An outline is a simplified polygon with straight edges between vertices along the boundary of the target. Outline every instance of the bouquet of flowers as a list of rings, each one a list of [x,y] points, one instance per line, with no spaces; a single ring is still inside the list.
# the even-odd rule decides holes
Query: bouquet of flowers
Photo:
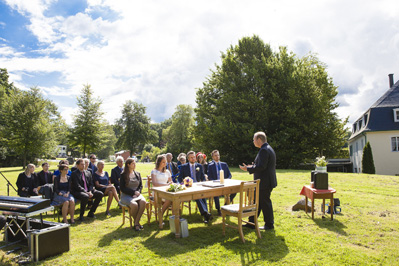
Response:
[[[317,167],[323,167],[327,166],[327,162],[325,158],[325,156],[321,156],[323,157],[317,157],[316,159],[316,163],[315,163]]]
[[[183,181],[185,186],[187,187],[191,187],[193,183],[193,179],[189,177],[185,177]]]
[[[169,186],[167,191],[172,192],[176,192],[181,191],[186,189],[185,187],[180,184],[176,183],[171,183],[173,184],[169,184],[171,185]]]

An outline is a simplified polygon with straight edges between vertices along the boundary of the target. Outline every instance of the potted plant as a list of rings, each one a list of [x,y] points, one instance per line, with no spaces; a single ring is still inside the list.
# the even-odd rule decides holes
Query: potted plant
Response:
[[[325,156],[321,156],[323,157],[317,157],[316,160],[315,164],[316,166],[316,171],[321,172],[327,172],[327,162],[325,158]]]

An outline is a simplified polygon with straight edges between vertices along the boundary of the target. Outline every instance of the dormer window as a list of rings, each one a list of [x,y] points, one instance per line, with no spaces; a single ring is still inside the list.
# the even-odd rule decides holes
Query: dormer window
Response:
[[[358,124],[354,123],[353,126],[353,131],[355,134],[356,130],[356,125]]]
[[[364,125],[366,125],[368,121],[368,114],[365,114],[364,117]]]
[[[399,108],[395,108],[397,109],[393,109],[394,121],[395,122],[399,122]]]
[[[362,120],[359,120],[358,123],[358,125],[359,131],[362,127]]]

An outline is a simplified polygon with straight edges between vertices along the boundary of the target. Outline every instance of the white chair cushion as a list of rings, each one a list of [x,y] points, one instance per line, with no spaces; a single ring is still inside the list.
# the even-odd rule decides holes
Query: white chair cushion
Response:
[[[233,204],[231,205],[225,205],[221,207],[223,210],[228,211],[234,213],[238,213],[239,209],[239,204]],[[252,208],[250,209],[244,210],[244,212],[246,212],[255,211],[256,209],[257,208]]]

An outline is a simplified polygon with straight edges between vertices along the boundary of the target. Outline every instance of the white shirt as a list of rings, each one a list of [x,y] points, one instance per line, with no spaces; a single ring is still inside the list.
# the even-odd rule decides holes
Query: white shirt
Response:
[[[164,185],[167,185],[168,181],[168,180],[171,176],[171,174],[169,170],[164,171],[166,172],[161,172],[155,169],[154,168],[151,172],[151,174],[153,177],[153,182],[156,183]]]

